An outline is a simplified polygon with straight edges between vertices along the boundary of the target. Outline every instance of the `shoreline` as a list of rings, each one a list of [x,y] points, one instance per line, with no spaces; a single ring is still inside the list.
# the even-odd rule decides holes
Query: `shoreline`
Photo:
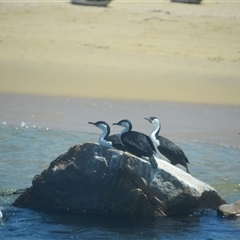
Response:
[[[103,97],[98,97],[71,95],[52,94],[36,93],[23,93],[19,92],[15,91],[17,92],[0,92],[0,98],[5,95],[6,96],[13,96],[30,98],[55,99],[75,100],[98,102],[96,101],[105,102],[118,102],[122,103],[126,102],[133,103],[155,103],[173,105],[182,105],[201,106],[218,107],[222,107],[239,108],[240,104],[236,103],[236,104],[229,103],[209,102],[182,101],[180,100],[177,101],[171,100],[140,99],[123,98]]]

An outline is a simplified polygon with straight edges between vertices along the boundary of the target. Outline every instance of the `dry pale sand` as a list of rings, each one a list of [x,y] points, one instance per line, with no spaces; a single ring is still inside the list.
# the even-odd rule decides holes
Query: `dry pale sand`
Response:
[[[240,1],[214,1],[206,0],[200,5],[179,4],[168,1],[127,1],[114,0],[108,8],[86,7],[73,5],[66,1],[24,1],[14,2],[0,1],[0,92],[9,92],[103,98],[189,102],[231,104],[240,105]]]

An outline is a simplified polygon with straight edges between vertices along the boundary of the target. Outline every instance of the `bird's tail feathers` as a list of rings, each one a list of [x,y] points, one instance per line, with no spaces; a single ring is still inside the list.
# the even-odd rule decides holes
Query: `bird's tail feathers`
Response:
[[[155,158],[153,157],[155,156],[149,156],[149,160],[151,164],[153,167],[154,168],[158,168],[158,164]]]
[[[186,166],[186,172],[190,174],[187,164],[187,162],[185,168]]]

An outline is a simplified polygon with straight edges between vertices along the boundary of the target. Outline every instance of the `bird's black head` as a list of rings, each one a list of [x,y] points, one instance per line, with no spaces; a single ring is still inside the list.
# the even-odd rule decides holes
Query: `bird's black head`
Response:
[[[108,124],[104,121],[98,121],[96,122],[88,122],[88,124],[90,124],[94,125],[99,128],[108,133],[110,133],[110,128]]]
[[[107,125],[109,125],[104,121],[99,121],[95,122],[88,122],[88,124],[93,124],[91,125],[99,126],[100,124]]]
[[[158,118],[156,117],[148,117],[150,118],[145,117],[144,119],[148,120],[153,126],[153,131],[157,130],[156,135],[158,135],[160,131],[161,125]]]
[[[153,121],[158,119],[155,117],[145,117],[143,118],[147,120],[151,123],[155,122]]]
[[[129,129],[130,132],[132,128],[132,125],[130,121],[126,119],[124,119],[116,123],[113,123],[113,125],[117,125],[127,128],[125,129]]]

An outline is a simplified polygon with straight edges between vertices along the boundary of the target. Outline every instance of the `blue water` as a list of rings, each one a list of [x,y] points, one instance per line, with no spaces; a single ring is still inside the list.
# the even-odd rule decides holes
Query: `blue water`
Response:
[[[97,130],[93,133],[87,133],[79,131],[64,130],[33,126],[28,128],[23,122],[17,126],[9,125],[4,122],[0,127],[0,193],[6,193],[0,197],[0,209],[3,213],[3,217],[0,221],[0,239],[240,239],[240,220],[231,221],[217,217],[215,211],[210,210],[203,213],[197,213],[193,216],[170,218],[125,218],[113,216],[87,215],[48,214],[27,209],[21,209],[10,207],[17,195],[7,195],[15,190],[31,186],[32,177],[41,172],[49,166],[50,162],[71,146],[79,143],[88,142],[96,142],[97,136]],[[240,177],[239,173],[240,149],[238,145],[223,144],[204,141],[187,139],[176,143],[183,148],[190,161],[189,168],[193,176],[207,183],[216,188],[220,195],[229,203],[240,199]]]

